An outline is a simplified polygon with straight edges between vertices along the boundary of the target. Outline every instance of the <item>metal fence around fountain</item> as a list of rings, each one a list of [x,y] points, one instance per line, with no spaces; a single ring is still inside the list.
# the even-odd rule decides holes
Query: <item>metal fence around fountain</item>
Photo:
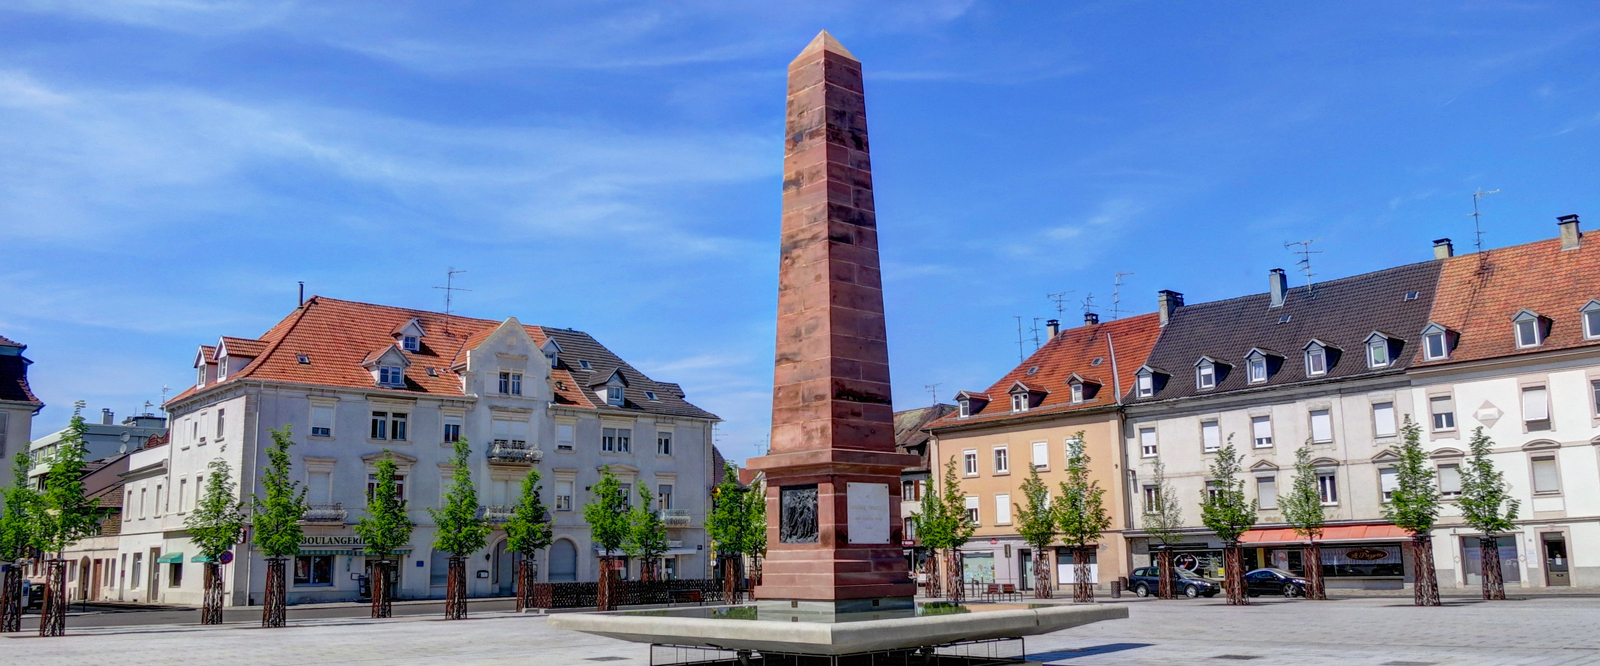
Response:
[[[723,603],[722,581],[713,579],[674,579],[651,581],[618,581],[616,590],[619,605],[667,605],[679,603]],[[539,583],[534,588],[534,607],[552,609],[595,607],[598,596],[598,582],[593,582]]]

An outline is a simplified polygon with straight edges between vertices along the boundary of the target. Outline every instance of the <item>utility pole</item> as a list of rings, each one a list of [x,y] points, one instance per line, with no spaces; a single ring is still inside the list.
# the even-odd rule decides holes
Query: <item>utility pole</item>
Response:
[[[456,270],[452,266],[447,268],[447,285],[442,287],[438,286],[432,288],[445,290],[445,306],[444,310],[445,318],[445,328],[447,335],[449,332],[449,318],[452,311],[453,299],[453,291],[472,291],[468,289],[453,287],[453,277],[457,274],[465,273],[465,270]]]
[[[1483,231],[1481,226],[1479,202],[1482,198],[1490,194],[1499,193],[1500,189],[1484,191],[1480,188],[1472,195],[1473,203],[1473,211],[1470,216],[1474,218],[1475,234],[1475,244],[1481,270],[1488,264],[1482,241]]]
[[[1133,272],[1120,272],[1115,274],[1113,297],[1113,305],[1111,311],[1111,318],[1116,319],[1120,317],[1120,288],[1123,284],[1123,277],[1133,275]]]

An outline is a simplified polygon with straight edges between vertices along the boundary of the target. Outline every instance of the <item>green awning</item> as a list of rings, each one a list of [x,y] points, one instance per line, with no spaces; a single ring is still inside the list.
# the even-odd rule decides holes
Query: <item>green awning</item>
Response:
[[[213,562],[215,559],[202,555],[197,555],[189,560],[194,563],[206,563]]]
[[[157,559],[157,563],[182,563],[183,559],[183,553],[179,552],[172,552],[163,555]]]

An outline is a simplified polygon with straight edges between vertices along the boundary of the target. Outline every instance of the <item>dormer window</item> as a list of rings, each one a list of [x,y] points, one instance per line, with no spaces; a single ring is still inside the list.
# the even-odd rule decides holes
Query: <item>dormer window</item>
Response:
[[[1028,410],[1029,406],[1029,398],[1027,393],[1016,393],[1011,395],[1011,411],[1014,413],[1024,412]]]
[[[217,379],[220,383],[227,376],[228,358],[225,356],[218,359],[217,366]]]
[[[1306,377],[1318,377],[1326,375],[1335,361],[1339,350],[1320,340],[1312,339],[1304,348],[1304,364]]]
[[[1513,319],[1516,347],[1521,348],[1528,348],[1540,346],[1544,339],[1543,318],[1531,311],[1524,309],[1517,314]]]
[[[609,387],[605,390],[606,400],[607,404],[613,406],[622,406],[624,403],[623,387]]]
[[[206,383],[207,370],[205,365],[201,364],[197,369],[197,387],[204,387]]]
[[[1449,358],[1451,337],[1451,332],[1443,326],[1436,323],[1430,323],[1422,331],[1423,352],[1425,360],[1444,360]]]
[[[1276,366],[1281,363],[1274,363],[1274,358],[1281,362],[1281,357],[1274,354],[1270,354],[1258,348],[1253,348],[1246,355],[1247,379],[1250,384],[1258,384],[1267,382]]]
[[[1365,342],[1367,364],[1370,369],[1388,368],[1393,362],[1393,356],[1391,348],[1392,338],[1382,333],[1374,332],[1368,336]]]
[[[1215,364],[1209,361],[1202,361],[1197,367],[1197,388],[1204,390],[1215,388],[1217,381]]]
[[[398,366],[383,365],[379,367],[379,384],[386,386],[404,386],[404,381],[403,367]]]
[[[405,351],[415,352],[420,349],[420,338],[425,335],[419,319],[413,318],[402,324],[391,331],[391,335],[395,338],[398,346]]]
[[[1082,383],[1070,385],[1071,397],[1071,402],[1074,404],[1082,403],[1084,400],[1084,388]]]
[[[410,360],[400,351],[392,345],[369,354],[367,358],[363,360],[362,365],[370,371],[377,386],[389,388],[399,388],[405,386],[405,368],[410,365]]]
[[[959,418],[969,418],[971,415],[971,410],[970,401],[966,399],[958,400]]]
[[[418,337],[408,335],[401,337],[401,346],[404,350],[414,352],[419,350],[420,344]]]
[[[1583,322],[1584,335],[1585,339],[1600,339],[1600,299],[1591,299],[1580,311]]]

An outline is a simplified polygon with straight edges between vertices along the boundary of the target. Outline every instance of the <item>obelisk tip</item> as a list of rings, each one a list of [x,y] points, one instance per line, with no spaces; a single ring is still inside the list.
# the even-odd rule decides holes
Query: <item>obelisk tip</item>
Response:
[[[853,60],[857,60],[850,51],[846,48],[826,30],[822,30],[802,51],[795,59],[804,57],[818,50],[835,53],[849,58]]]

